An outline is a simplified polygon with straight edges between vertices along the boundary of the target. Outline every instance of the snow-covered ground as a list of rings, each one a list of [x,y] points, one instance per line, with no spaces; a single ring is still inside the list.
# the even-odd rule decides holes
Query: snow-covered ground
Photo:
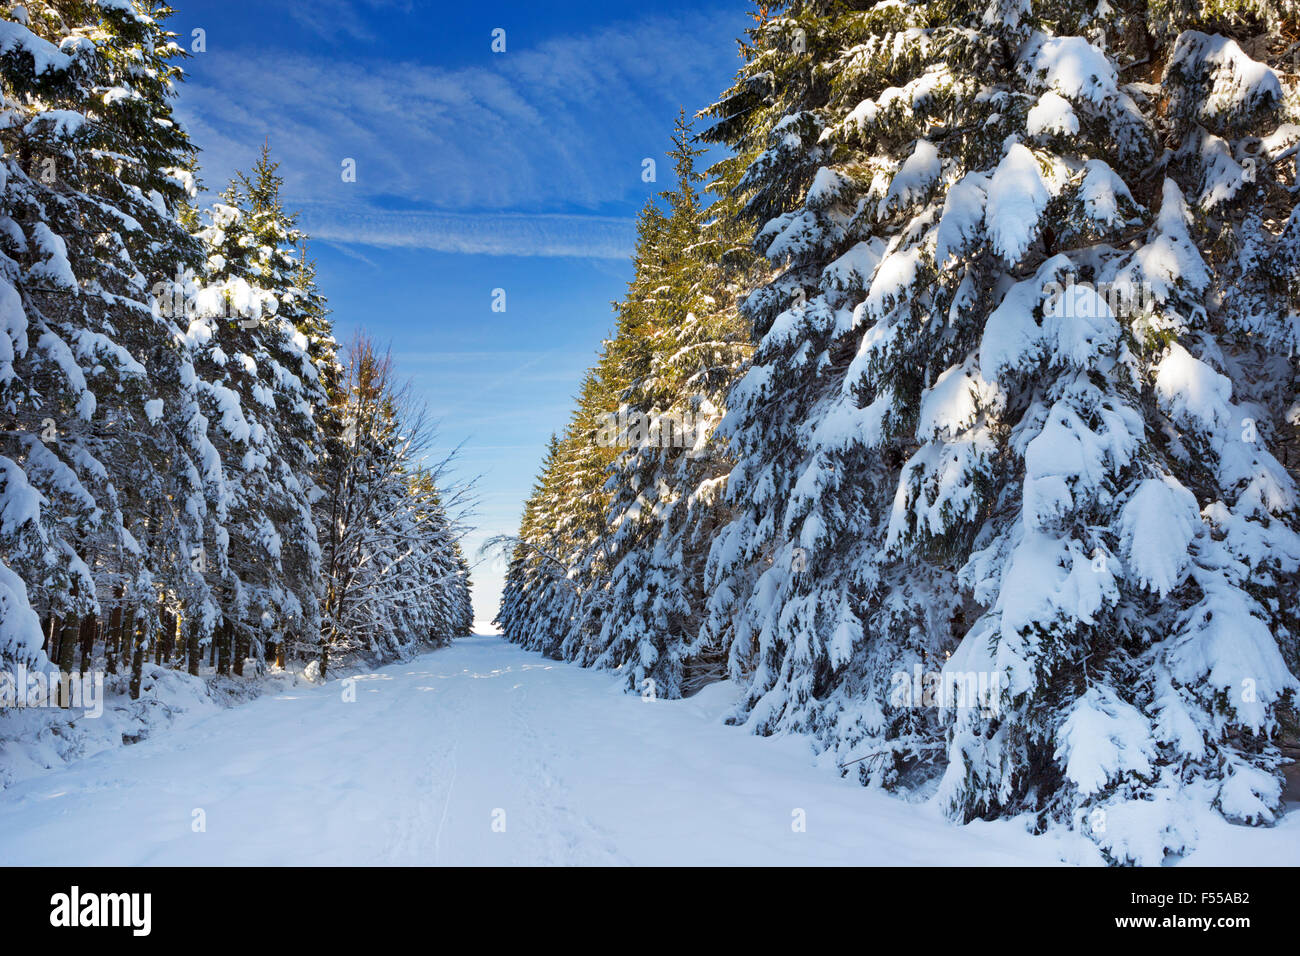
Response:
[[[814,764],[806,743],[798,738],[761,739],[719,722],[734,689],[720,684],[687,701],[647,702],[622,693],[611,676],[544,659],[493,637],[476,637],[357,678],[353,703],[342,680],[275,693],[15,783],[0,793],[0,864],[1041,864],[1097,861],[1085,840],[1069,835],[1031,836],[1014,822],[953,827],[931,805],[917,805],[868,791]],[[1300,813],[1267,831],[1205,821],[1193,863],[1294,864],[1300,860]]]

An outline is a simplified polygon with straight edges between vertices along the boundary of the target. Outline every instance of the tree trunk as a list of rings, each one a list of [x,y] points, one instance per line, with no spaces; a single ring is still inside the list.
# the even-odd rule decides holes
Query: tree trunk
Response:
[[[80,674],[84,677],[93,658],[95,642],[101,626],[98,617],[93,614],[88,614],[82,619],[80,638]]]
[[[130,699],[138,699],[141,691],[142,674],[144,658],[145,642],[136,623],[136,616],[134,610],[126,612],[125,635],[125,650],[130,652],[131,658]]]
[[[161,665],[165,663],[170,663],[176,640],[177,616],[166,610],[160,610],[159,616],[161,627],[161,631],[155,643],[154,654],[155,664]]]
[[[60,659],[60,647],[62,631],[62,625],[60,619],[56,616],[52,616],[50,622],[50,632],[46,652],[47,656],[52,664],[57,666]]]
[[[189,618],[186,639],[186,648],[188,663],[188,674],[198,676],[202,651],[200,645],[200,625],[198,616]]]
[[[248,640],[243,627],[235,631],[233,642],[234,646],[233,667],[235,676],[242,677],[245,660],[248,654]]]
[[[228,619],[223,618],[218,631],[218,647],[219,655],[217,667],[218,672],[226,676],[230,676],[231,656],[231,647],[232,629]]]
[[[171,651],[169,661],[170,666],[180,669],[185,663],[187,655],[187,642],[185,630],[185,622],[183,616],[177,614],[172,617],[173,627],[171,634],[170,644]]]
[[[60,630],[58,666],[59,674],[59,707],[70,707],[69,689],[66,681],[71,675],[80,632],[80,623],[76,617],[69,616],[62,619]]]
[[[117,673],[122,634],[123,609],[120,603],[115,603],[111,612],[105,637],[106,672],[111,675]]]

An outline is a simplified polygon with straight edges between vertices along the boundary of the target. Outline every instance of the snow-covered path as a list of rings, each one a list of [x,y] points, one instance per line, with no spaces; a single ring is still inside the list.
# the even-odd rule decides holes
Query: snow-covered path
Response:
[[[716,685],[690,701],[646,702],[620,692],[611,676],[540,658],[494,637],[477,637],[356,679],[356,702],[345,702],[341,682],[267,696],[169,733],[26,780],[0,793],[0,864],[850,864],[1045,863],[1082,858],[1076,841],[1030,837],[1013,823],[950,826],[934,810],[866,791],[813,764],[806,744],[796,739],[761,740],[717,721],[726,704],[727,685]],[[1300,825],[1291,819],[1273,831],[1242,831],[1228,862],[1261,863],[1300,844]],[[806,814],[806,832],[793,828],[796,809]],[[196,810],[204,812],[206,831],[193,832]]]

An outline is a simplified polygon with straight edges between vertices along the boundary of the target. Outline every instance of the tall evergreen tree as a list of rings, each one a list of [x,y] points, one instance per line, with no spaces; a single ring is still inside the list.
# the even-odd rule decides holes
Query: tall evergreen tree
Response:
[[[171,10],[148,0],[37,0],[0,9],[0,415],[0,667],[16,664],[87,670],[100,645],[108,672],[129,668],[131,695],[141,696],[150,667],[171,664],[198,673],[205,648],[220,671],[241,673],[244,661],[317,652],[324,595],[316,513],[329,443],[341,437],[342,388],[327,309],[301,232],[282,204],[280,175],[266,150],[249,174],[239,176],[203,221],[196,209],[195,150],[170,112],[183,54],[163,25]],[[353,597],[374,607],[385,629],[376,654],[384,658],[468,632],[470,621],[467,568],[444,489],[401,441],[393,438],[387,479],[401,505],[369,520],[392,520],[380,572]]]
[[[603,618],[600,635],[589,657],[604,666],[626,666],[630,683],[644,691],[675,698],[686,689],[724,676],[719,644],[700,634],[705,598],[704,571],[713,529],[723,522],[721,493],[730,464],[724,445],[711,439],[724,406],[724,395],[748,355],[748,330],[736,309],[735,294],[753,278],[741,236],[745,229],[728,198],[705,209],[697,186],[706,178],[695,166],[701,154],[683,110],[676,123],[671,152],[677,187],[661,194],[668,216],[645,236],[650,255],[640,259],[627,298],[619,305],[620,329],[605,360],[625,380],[614,443],[626,447],[610,471],[607,486],[613,495],[608,519],[613,557],[608,592],[610,607]]]
[[[372,660],[399,658],[420,647],[441,646],[468,633],[472,624],[467,564],[459,546],[462,531],[447,508],[457,508],[462,492],[447,501],[437,486],[445,465],[422,465],[431,435],[421,410],[394,379],[391,356],[379,353],[367,338],[354,338],[339,385],[333,396],[334,419],[344,425],[339,435],[328,443],[320,472],[321,495],[316,505],[317,522],[322,531],[324,588],[319,648],[322,674],[333,660],[362,657]]]
[[[4,346],[3,399],[8,422],[3,443],[6,556],[27,584],[28,598],[45,618],[48,649],[66,671],[81,630],[94,623],[110,600],[121,632],[114,636],[129,655],[156,629],[156,589],[149,554],[175,549],[178,538],[160,503],[182,497],[165,463],[178,457],[177,438],[163,423],[163,412],[181,401],[183,350],[169,326],[152,307],[150,277],[197,256],[197,245],[179,222],[178,213],[193,192],[192,146],[170,115],[180,52],[163,27],[167,7],[68,1],[13,6],[0,23],[0,61],[4,102],[3,249]]]
[[[611,563],[611,543],[606,521],[609,503],[605,472],[615,456],[615,449],[596,441],[601,421],[614,405],[616,394],[594,369],[585,376],[575,409],[562,439],[553,440],[536,488],[525,506],[523,525],[514,552],[497,621],[510,639],[554,657],[573,659],[582,655],[591,637],[598,633],[607,602],[602,585]]]
[[[717,107],[713,136],[756,155],[734,186],[761,225],[755,245],[784,271],[745,302],[758,341],[754,365],[732,392],[725,430],[741,454],[729,488],[741,514],[715,546],[715,621],[734,615],[732,667],[751,686],[743,714],[757,730],[812,730],[867,781],[914,787],[940,774],[940,800],[960,819],[1030,812],[1088,830],[1111,859],[1155,862],[1192,844],[1189,804],[1212,805],[1230,819],[1268,823],[1279,809],[1277,733],[1294,708],[1295,611],[1282,600],[1300,567],[1294,482],[1267,448],[1287,426],[1275,395],[1294,381],[1295,364],[1276,361],[1278,345],[1294,357],[1294,290],[1269,279],[1265,259],[1286,257],[1295,227],[1292,171],[1297,96],[1266,30],[1287,11],[1271,4],[1206,8],[996,2],[976,10],[947,3],[857,4],[803,2],[758,23],[739,80]],[[919,707],[897,685],[912,669],[943,670],[947,708]],[[959,702],[953,689],[969,675],[997,676],[990,692]]]
[[[539,482],[528,502],[506,582],[499,622],[509,637],[535,649],[587,665],[625,669],[630,686],[660,696],[680,696],[689,686],[722,677],[720,644],[698,637],[704,602],[704,565],[713,528],[722,522],[718,512],[728,464],[723,447],[711,441],[725,392],[748,353],[747,331],[735,308],[735,297],[753,261],[741,238],[744,229],[727,197],[705,208],[699,188],[705,177],[695,168],[701,150],[683,111],[675,126],[671,151],[676,185],[645,206],[639,218],[633,277],[624,300],[616,305],[617,327],[585,381],[573,417],[562,439],[552,443]]]
[[[335,358],[323,308],[303,246],[305,238],[281,203],[278,167],[265,146],[251,173],[239,175],[210,214],[211,224],[202,233],[209,247],[208,271],[198,310],[208,320],[196,329],[196,343],[204,356],[205,388],[213,421],[219,421],[225,447],[227,497],[219,505],[228,515],[229,540],[218,543],[218,563],[227,571],[223,639],[234,641],[233,665],[238,672],[249,650],[258,660],[271,636],[314,635],[319,631],[318,598],[322,562],[311,505],[317,493],[312,475],[321,444],[316,410],[328,406],[325,384]]]

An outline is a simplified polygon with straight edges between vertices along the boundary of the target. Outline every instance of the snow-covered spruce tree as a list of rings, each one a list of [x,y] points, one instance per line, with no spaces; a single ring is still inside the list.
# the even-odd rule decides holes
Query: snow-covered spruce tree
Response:
[[[218,634],[221,671],[242,674],[244,659],[264,660],[267,645],[317,635],[321,560],[312,508],[316,492],[311,473],[317,457],[318,427],[313,411],[326,404],[322,370],[333,360],[328,351],[313,357],[302,326],[319,325],[321,308],[301,247],[305,238],[281,205],[278,169],[265,149],[250,174],[241,174],[207,215],[211,223],[199,232],[208,249],[208,264],[196,291],[188,333],[198,373],[202,408],[224,467],[213,505],[220,518],[218,539],[211,543],[221,613]]]
[[[732,392],[724,431],[740,457],[729,488],[740,514],[714,548],[714,627],[734,616],[732,667],[751,687],[743,714],[757,730],[808,729],[853,766],[865,781],[907,786],[933,776],[947,757],[938,797],[960,819],[1029,812],[1087,830],[1111,860],[1152,863],[1195,842],[1196,807],[1212,806],[1234,821],[1270,822],[1279,806],[1276,736],[1294,711],[1296,615],[1288,600],[1300,561],[1294,481],[1267,449],[1285,428],[1296,376],[1295,215],[1296,86],[1269,31],[1295,9],[1272,4],[1189,7],[995,2],[974,9],[949,3],[801,4],[759,23],[738,82],[716,108],[714,135],[754,158],[734,187],[762,223],[755,245],[785,271],[745,302],[758,342],[753,367]],[[896,692],[915,667],[944,670],[947,688],[982,673],[994,689],[973,707],[919,708]]]
[[[393,601],[400,616],[391,627],[389,637],[397,654],[403,653],[415,643],[403,639],[414,634],[430,646],[445,646],[456,638],[469,635],[473,627],[473,610],[470,595],[469,567],[460,545],[463,530],[448,510],[437,480],[438,468],[413,467],[408,478],[407,491],[410,503],[403,513],[405,528],[399,540],[407,543],[388,566],[402,577],[403,588]],[[458,502],[464,497],[459,491],[451,496]]]
[[[698,187],[705,177],[694,165],[704,150],[696,145],[684,110],[676,122],[671,152],[677,186],[663,193],[664,214],[651,205],[643,222],[634,278],[618,308],[619,328],[603,362],[625,382],[617,412],[609,412],[597,434],[598,443],[624,449],[608,471],[611,568],[599,636],[585,648],[579,660],[605,667],[624,667],[631,688],[675,698],[726,673],[720,646],[699,637],[705,594],[704,567],[713,530],[726,520],[720,493],[730,464],[711,434],[721,415],[724,396],[748,354],[748,331],[735,308],[735,297],[753,260],[729,196],[705,209]]]
[[[577,659],[600,630],[601,617],[607,605],[606,582],[613,554],[606,520],[611,496],[605,487],[606,471],[618,450],[596,439],[606,414],[617,405],[617,387],[600,372],[601,364],[585,375],[575,408],[563,437],[553,441],[533,492],[526,503],[520,533],[515,543],[498,620],[506,637],[528,648],[562,659]]]
[[[194,150],[170,113],[182,53],[162,26],[168,8],[147,2],[57,0],[0,7],[0,409],[0,664],[43,664],[42,644],[55,666],[86,669],[100,643],[108,672],[130,667],[132,694],[142,693],[150,660],[198,669],[204,649],[221,649],[220,670],[240,672],[244,659],[318,648],[320,556],[312,507],[323,442],[342,430],[333,413],[338,374],[326,308],[293,218],[280,206],[280,179],[268,155],[230,188],[203,226],[192,207]],[[429,472],[403,459],[400,500],[377,586],[355,597],[375,604],[396,644],[439,642],[469,629],[467,571],[453,522]]]
[[[560,438],[553,433],[532,490],[525,502],[517,536],[496,545],[510,549],[501,602],[495,621],[507,638],[530,649],[540,649],[535,638],[536,613],[540,608],[538,598],[551,584],[564,575],[564,566],[553,552],[547,550],[549,533],[558,517],[555,512],[556,498],[549,492],[560,452]]]
[[[754,262],[728,196],[705,208],[695,161],[700,154],[683,111],[676,124],[672,152],[677,186],[647,204],[639,215],[633,277],[624,300],[616,305],[617,327],[582,386],[576,410],[562,438],[553,441],[515,540],[498,621],[507,637],[529,648],[588,666],[624,668],[631,688],[672,698],[723,673],[720,645],[699,634],[704,601],[703,568],[713,530],[724,520],[720,492],[729,463],[710,436],[721,414],[722,397],[748,352],[747,332],[734,307],[736,293]]]
[[[431,467],[421,464],[432,436],[422,411],[394,379],[391,356],[379,353],[368,339],[359,335],[354,339],[332,400],[334,418],[343,425],[342,432],[328,440],[317,478],[322,491],[315,507],[323,554],[324,589],[319,657],[322,675],[338,659],[365,658],[374,661],[399,658],[420,647],[441,646],[469,632],[472,622],[467,565],[458,543],[463,531],[453,513],[462,509],[464,491],[453,492],[449,501],[437,486],[447,461]]]
[[[584,377],[574,411],[562,436],[553,435],[534,488],[526,502],[518,535],[510,540],[511,555],[497,622],[508,639],[551,656],[592,664],[601,653],[602,616],[609,603],[608,575],[616,557],[608,522],[612,491],[608,468],[621,455],[618,423],[619,398],[638,369],[648,367],[651,352],[647,340],[628,333],[638,321],[633,310],[623,307],[616,336],[604,343],[595,365]],[[628,301],[652,297],[666,219],[652,200],[642,209],[637,222],[637,246],[633,258],[635,270]]]
[[[852,234],[855,203],[847,173],[838,172],[821,141],[831,80],[840,51],[851,46],[849,16],[828,21],[814,11],[772,20],[763,11],[745,49],[747,61],[735,86],[709,112],[717,121],[706,136],[727,142],[739,157],[729,179],[745,213],[761,225],[755,246],[783,271],[742,303],[757,344],[752,366],[728,396],[729,411],[719,430],[738,459],[726,488],[737,517],[717,534],[710,559],[707,630],[728,645],[732,674],[750,687],[742,715],[761,734],[785,727],[813,732],[847,759],[864,753],[883,754],[855,767],[865,779],[904,787],[924,776],[942,750],[942,728],[935,713],[888,705],[892,674],[938,668],[959,601],[950,570],[921,563],[906,568],[884,552],[885,519],[901,458],[899,450],[869,442],[868,397],[845,383],[861,332],[853,330],[853,308],[869,282],[885,245],[864,220]]]
[[[94,640],[105,598],[113,602],[112,626],[104,635],[111,649],[132,654],[157,628],[157,594],[150,558],[175,549],[177,524],[158,512],[162,502],[184,500],[184,490],[164,464],[175,459],[175,436],[160,418],[177,393],[182,354],[172,330],[150,309],[150,277],[164,262],[193,261],[197,246],[180,225],[176,213],[192,190],[190,144],[169,111],[180,52],[160,24],[169,11],[159,4],[145,11],[126,3],[38,2],[6,7],[0,25],[0,61],[3,89],[3,249],[5,342],[3,483],[5,555],[26,581],[28,596],[47,620],[49,647],[61,668],[70,670],[74,649]],[[14,597],[13,622],[29,620]]]

